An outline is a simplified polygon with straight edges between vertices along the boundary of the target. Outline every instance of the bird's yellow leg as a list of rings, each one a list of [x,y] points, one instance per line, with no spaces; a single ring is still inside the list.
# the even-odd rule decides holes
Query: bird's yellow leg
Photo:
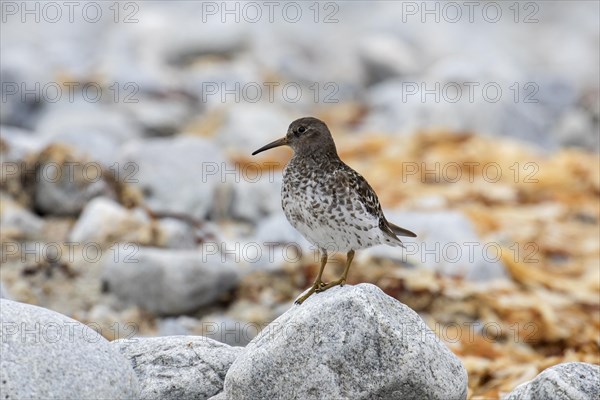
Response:
[[[347,254],[346,266],[342,275],[340,279],[331,282],[321,286],[315,290],[318,292],[322,292],[332,287],[339,285],[343,286],[345,284],[350,267],[351,264],[354,257],[355,251],[351,249]]]
[[[322,251],[321,262],[320,270],[319,271],[314,283],[313,282],[313,287],[318,288],[325,285],[322,281],[322,276],[328,257],[327,253],[324,251]]]
[[[322,287],[326,286],[322,281],[322,276],[328,257],[326,252],[322,250],[321,258],[321,262],[320,269],[316,278],[313,284],[305,294],[298,298],[295,302],[295,304],[302,304],[305,300]]]

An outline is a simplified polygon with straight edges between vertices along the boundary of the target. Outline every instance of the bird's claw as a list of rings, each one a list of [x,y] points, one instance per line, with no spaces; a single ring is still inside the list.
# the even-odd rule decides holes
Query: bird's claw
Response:
[[[333,281],[326,284],[324,284],[317,289],[315,291],[318,293],[322,292],[331,288],[339,285],[342,286],[345,284],[346,280],[344,279],[338,279],[340,280]]]
[[[315,293],[320,293],[326,290],[338,285],[343,286],[346,282],[344,278],[338,280],[327,283],[321,282],[323,281],[316,282],[307,290],[305,294],[295,300],[294,304],[299,305],[303,303],[310,296]]]

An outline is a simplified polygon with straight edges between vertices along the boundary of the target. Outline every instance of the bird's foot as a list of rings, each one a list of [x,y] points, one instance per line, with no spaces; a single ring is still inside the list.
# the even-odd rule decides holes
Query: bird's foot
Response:
[[[303,295],[295,300],[295,304],[299,305],[303,303],[306,299],[316,292],[320,292],[322,288],[327,285],[323,281],[318,281],[313,284]]]
[[[316,289],[316,292],[319,293],[336,286],[343,286],[346,282],[346,280],[342,278],[337,280],[336,280],[323,285]]]

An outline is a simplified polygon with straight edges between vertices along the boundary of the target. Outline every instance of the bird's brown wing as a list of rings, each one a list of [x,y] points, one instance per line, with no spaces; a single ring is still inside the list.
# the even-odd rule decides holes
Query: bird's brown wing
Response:
[[[392,237],[397,239],[396,235],[411,237],[416,237],[416,234],[408,230],[395,225],[386,220],[376,193],[368,183],[364,177],[345,164],[343,164],[345,174],[348,179],[348,183],[350,190],[358,193],[364,205],[367,212],[379,219],[379,228],[385,233]]]

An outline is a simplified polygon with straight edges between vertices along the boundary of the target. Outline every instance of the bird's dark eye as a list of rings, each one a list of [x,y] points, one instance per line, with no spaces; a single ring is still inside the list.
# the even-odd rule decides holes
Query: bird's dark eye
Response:
[[[298,128],[298,132],[300,133],[304,133],[306,130],[306,128],[302,126]]]

